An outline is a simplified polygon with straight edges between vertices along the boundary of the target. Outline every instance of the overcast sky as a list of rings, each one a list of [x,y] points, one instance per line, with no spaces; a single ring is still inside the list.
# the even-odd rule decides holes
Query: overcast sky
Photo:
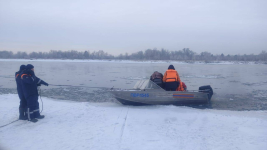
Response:
[[[20,51],[25,51],[30,52],[34,51],[67,50],[91,51],[102,50],[111,54],[130,53],[142,50],[157,48],[158,49],[164,48],[173,51],[188,48],[198,53],[206,51],[216,54],[258,54],[263,50],[267,51],[267,0],[130,0],[50,0],[0,0],[0,50],[7,50],[15,52]]]

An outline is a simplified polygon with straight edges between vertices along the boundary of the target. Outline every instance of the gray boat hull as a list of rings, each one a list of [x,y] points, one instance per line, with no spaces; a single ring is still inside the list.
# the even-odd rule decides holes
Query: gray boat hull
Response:
[[[198,104],[205,104],[209,103],[210,99],[210,97],[208,93],[198,92],[189,92],[173,91],[169,91],[153,89],[150,89],[146,90],[112,90],[110,91],[115,97],[119,102],[125,105],[169,105]]]

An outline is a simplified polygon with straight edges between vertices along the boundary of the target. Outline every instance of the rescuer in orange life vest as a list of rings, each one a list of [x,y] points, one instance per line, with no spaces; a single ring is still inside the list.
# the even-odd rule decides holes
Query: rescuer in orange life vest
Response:
[[[165,84],[165,89],[168,91],[184,91],[184,89],[178,73],[175,69],[173,65],[170,65],[168,68],[168,69],[165,73],[163,77],[163,81]]]

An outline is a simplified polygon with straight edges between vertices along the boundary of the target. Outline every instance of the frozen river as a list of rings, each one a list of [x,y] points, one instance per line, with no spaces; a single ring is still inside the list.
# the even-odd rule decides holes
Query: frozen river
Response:
[[[154,71],[158,71],[164,74],[170,64],[173,64],[180,76],[182,81],[186,83],[188,90],[197,90],[199,86],[206,85],[211,85],[215,93],[212,99],[212,108],[215,109],[242,110],[267,110],[267,66],[263,64],[256,64],[252,63],[246,64],[236,64],[230,63],[210,64],[196,63],[192,64],[177,62],[154,62],[108,61],[90,61],[68,60],[0,60],[0,94],[16,93],[16,84],[13,76],[21,64],[33,64],[35,67],[35,72],[37,76],[50,84],[50,86],[46,87],[42,86],[42,96],[59,99],[63,99],[79,101],[90,101],[94,102],[115,101],[115,99],[106,90],[112,87],[119,88],[132,88],[138,79],[148,79]]]

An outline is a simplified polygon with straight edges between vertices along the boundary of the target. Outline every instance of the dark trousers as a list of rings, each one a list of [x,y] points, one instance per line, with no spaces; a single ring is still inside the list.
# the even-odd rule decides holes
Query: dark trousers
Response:
[[[39,117],[40,115],[39,109],[38,96],[30,96],[26,98],[27,102],[27,110],[26,112],[28,120],[29,120]]]
[[[165,82],[165,90],[168,91],[176,91],[176,90],[178,86],[178,82]]]
[[[27,102],[25,98],[24,97],[20,97],[20,103],[19,108],[22,109],[26,109],[27,107]]]
[[[21,97],[23,96],[19,96],[20,98],[19,113],[19,119],[24,119],[26,114],[27,102],[25,98],[23,97],[25,96]]]

